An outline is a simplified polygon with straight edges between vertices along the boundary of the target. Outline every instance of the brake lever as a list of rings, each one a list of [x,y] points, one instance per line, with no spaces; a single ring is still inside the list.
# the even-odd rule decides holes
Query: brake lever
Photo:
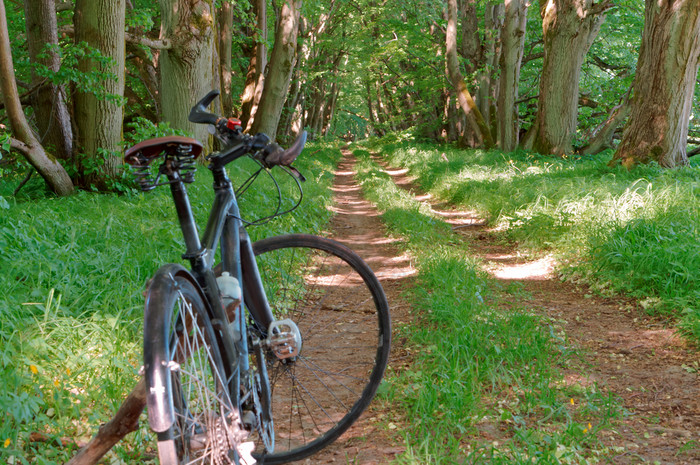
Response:
[[[306,178],[294,167],[290,165],[286,167],[292,174],[293,175],[301,182],[305,182],[306,180]]]

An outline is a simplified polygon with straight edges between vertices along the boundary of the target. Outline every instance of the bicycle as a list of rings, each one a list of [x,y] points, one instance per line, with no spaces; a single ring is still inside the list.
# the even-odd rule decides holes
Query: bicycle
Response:
[[[213,178],[214,200],[203,235],[200,239],[185,185],[193,181],[196,161],[204,149],[198,141],[177,135],[143,141],[125,151],[125,161],[132,166],[142,190],[147,191],[161,185],[169,185],[186,247],[182,258],[190,262],[190,271],[178,264],[163,265],[149,282],[146,290],[143,351],[149,427],[157,434],[160,464],[221,463],[248,465],[257,461],[273,465],[306,458],[334,441],[357,419],[374,397],[387,363],[390,344],[390,319],[387,299],[374,273],[358,255],[345,246],[330,239],[304,234],[289,234],[251,242],[225,165],[248,155],[260,165],[257,173],[268,172],[277,165],[295,180],[301,198],[303,177],[292,165],[305,146],[305,131],[285,151],[263,134],[249,135],[242,133],[239,120],[222,118],[205,110],[219,93],[213,90],[193,107],[188,118],[194,123],[209,124],[225,148],[206,156]],[[281,215],[282,194],[278,187],[278,209],[270,218]],[[257,174],[242,184],[247,190]],[[217,249],[222,263],[215,266]]]

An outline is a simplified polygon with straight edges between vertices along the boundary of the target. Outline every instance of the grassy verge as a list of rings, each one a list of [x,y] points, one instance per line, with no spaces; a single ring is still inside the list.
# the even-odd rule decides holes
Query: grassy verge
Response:
[[[562,370],[575,355],[569,348],[557,323],[532,313],[526,308],[510,308],[506,311],[499,310],[493,284],[479,272],[466,244],[455,240],[449,226],[435,218],[372,163],[366,151],[358,150],[359,174],[365,195],[377,205],[391,233],[402,237],[418,271],[418,282],[407,292],[416,312],[417,323],[402,329],[409,340],[417,359],[410,371],[392,375],[383,392],[390,405],[402,405],[407,422],[405,436],[409,449],[397,462],[410,464],[492,463],[594,463],[611,452],[598,441],[600,431],[608,428],[621,411],[614,401],[594,388],[564,382]],[[514,288],[498,292],[519,292]]]
[[[179,261],[184,248],[168,188],[160,188],[150,193],[119,196],[94,194],[83,192],[68,198],[46,198],[41,184],[31,185],[21,191],[19,200],[11,195],[19,179],[4,178],[0,193],[9,203],[0,213],[0,384],[0,463],[62,464],[73,454],[69,447],[60,446],[57,438],[89,439],[100,424],[108,420],[135,383],[141,362],[142,318],[144,284],[160,265]],[[319,232],[330,218],[332,170],[340,154],[338,150],[313,147],[307,149],[297,165],[308,180],[304,186],[305,200],[294,213],[250,230],[254,238],[289,232]],[[278,198],[275,186],[264,176],[245,193],[241,201],[241,209],[248,220],[274,213]],[[196,217],[204,225],[213,196],[209,171],[200,166],[195,183],[187,187]],[[148,453],[153,436],[144,428],[116,447],[112,455],[116,463],[133,463],[144,458],[138,454]],[[232,168],[231,178],[235,182],[244,180],[251,167],[238,164]],[[31,442],[31,432],[45,435],[45,441]],[[282,182],[282,190],[292,196],[293,185]],[[276,171],[281,181],[287,176]]]
[[[638,167],[632,171],[606,167],[611,154],[571,160],[563,160],[520,152],[506,154],[496,151],[470,151],[395,140],[376,147],[391,165],[408,168],[418,184],[437,198],[458,205],[476,209],[495,226],[500,226],[511,239],[530,249],[554,253],[570,265],[565,272],[573,279],[583,279],[600,293],[623,293],[637,298],[650,313],[673,318],[691,339],[700,342],[700,275],[697,271],[700,261],[700,169],[697,164],[669,171],[655,166]]]

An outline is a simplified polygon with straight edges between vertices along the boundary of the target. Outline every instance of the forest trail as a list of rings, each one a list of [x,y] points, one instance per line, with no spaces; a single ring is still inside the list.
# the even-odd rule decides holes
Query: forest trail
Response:
[[[484,268],[507,289],[516,290],[499,299],[505,312],[510,308],[528,308],[551,319],[553,327],[565,331],[568,345],[580,348],[581,358],[574,360],[565,372],[565,382],[582,386],[596,384],[620,399],[625,410],[629,412],[616,428],[603,430],[600,439],[606,445],[619,451],[612,461],[617,464],[655,463],[664,464],[700,464],[700,377],[698,373],[698,356],[673,330],[649,317],[631,299],[598,297],[584,287],[560,281],[554,270],[555,262],[549,257],[530,258],[518,251],[516,245],[503,243],[474,212],[457,210],[434,202],[414,185],[404,170],[384,167],[397,185],[413,193],[416,200],[428,203],[434,213],[453,226],[454,233],[466,236],[475,255],[481,258]],[[411,320],[410,308],[400,297],[401,289],[411,285],[413,270],[409,257],[401,253],[396,240],[389,237],[376,209],[362,197],[360,187],[354,178],[354,160],[349,152],[345,152],[336,172],[334,217],[329,234],[355,250],[369,263],[381,281],[390,302],[393,330],[392,351],[388,370],[399,371],[410,365],[410,356],[395,329]],[[405,448],[401,432],[392,431],[394,418],[387,406],[375,401],[356,424],[332,445],[301,463],[315,464],[346,463],[361,465],[390,463]]]

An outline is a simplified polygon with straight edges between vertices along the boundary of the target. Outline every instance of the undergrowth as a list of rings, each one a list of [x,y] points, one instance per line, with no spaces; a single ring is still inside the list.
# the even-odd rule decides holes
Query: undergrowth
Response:
[[[390,405],[402,405],[407,421],[405,435],[409,450],[398,459],[398,463],[416,464],[491,463],[594,463],[608,452],[598,441],[598,432],[609,427],[612,419],[622,414],[615,401],[594,388],[563,382],[562,369],[576,356],[569,347],[557,322],[537,315],[524,308],[499,309],[491,281],[481,273],[466,244],[455,240],[450,227],[435,217],[408,193],[396,187],[393,181],[369,159],[369,152],[358,150],[354,153],[361,159],[358,170],[364,193],[379,209],[392,234],[400,236],[418,271],[417,283],[406,291],[415,312],[416,322],[401,329],[417,359],[409,371],[392,374],[383,393]]]
[[[700,343],[700,276],[697,272],[700,254],[700,170],[697,165],[670,170],[655,165],[641,166],[629,171],[621,167],[611,168],[607,166],[611,153],[571,159],[561,159],[524,152],[504,153],[499,151],[463,150],[448,146],[424,145],[410,141],[399,141],[395,135],[393,140],[378,141],[373,147],[392,165],[408,168],[416,183],[437,198],[463,207],[475,209],[495,227],[502,228],[510,239],[531,250],[556,254],[565,265],[563,272],[570,279],[589,283],[593,289],[605,294],[622,293],[636,297],[649,313],[674,319],[691,340]]]
[[[67,198],[47,197],[41,185],[30,185],[13,198],[12,193],[19,180],[4,172],[2,194],[8,204],[0,216],[0,382],[0,463],[63,464],[74,452],[73,447],[61,445],[60,438],[87,442],[100,424],[108,421],[136,382],[141,361],[143,294],[145,283],[161,264],[181,261],[184,245],[167,186],[151,192],[118,196],[82,192]],[[296,165],[308,179],[304,185],[305,199],[299,209],[268,224],[250,229],[253,239],[286,232],[316,232],[323,230],[330,216],[332,170],[339,156],[339,150],[309,146]],[[277,207],[277,189],[264,174],[241,198],[241,211],[250,220],[270,215]],[[140,463],[154,458],[153,437],[145,427],[116,446],[106,460],[111,463]],[[211,174],[200,165],[195,182],[187,187],[199,225],[204,225],[213,197]],[[235,183],[243,181],[252,168],[244,159],[231,167],[230,177]],[[287,199],[282,209],[290,207],[295,197],[293,185],[284,181],[285,175],[274,169]]]

